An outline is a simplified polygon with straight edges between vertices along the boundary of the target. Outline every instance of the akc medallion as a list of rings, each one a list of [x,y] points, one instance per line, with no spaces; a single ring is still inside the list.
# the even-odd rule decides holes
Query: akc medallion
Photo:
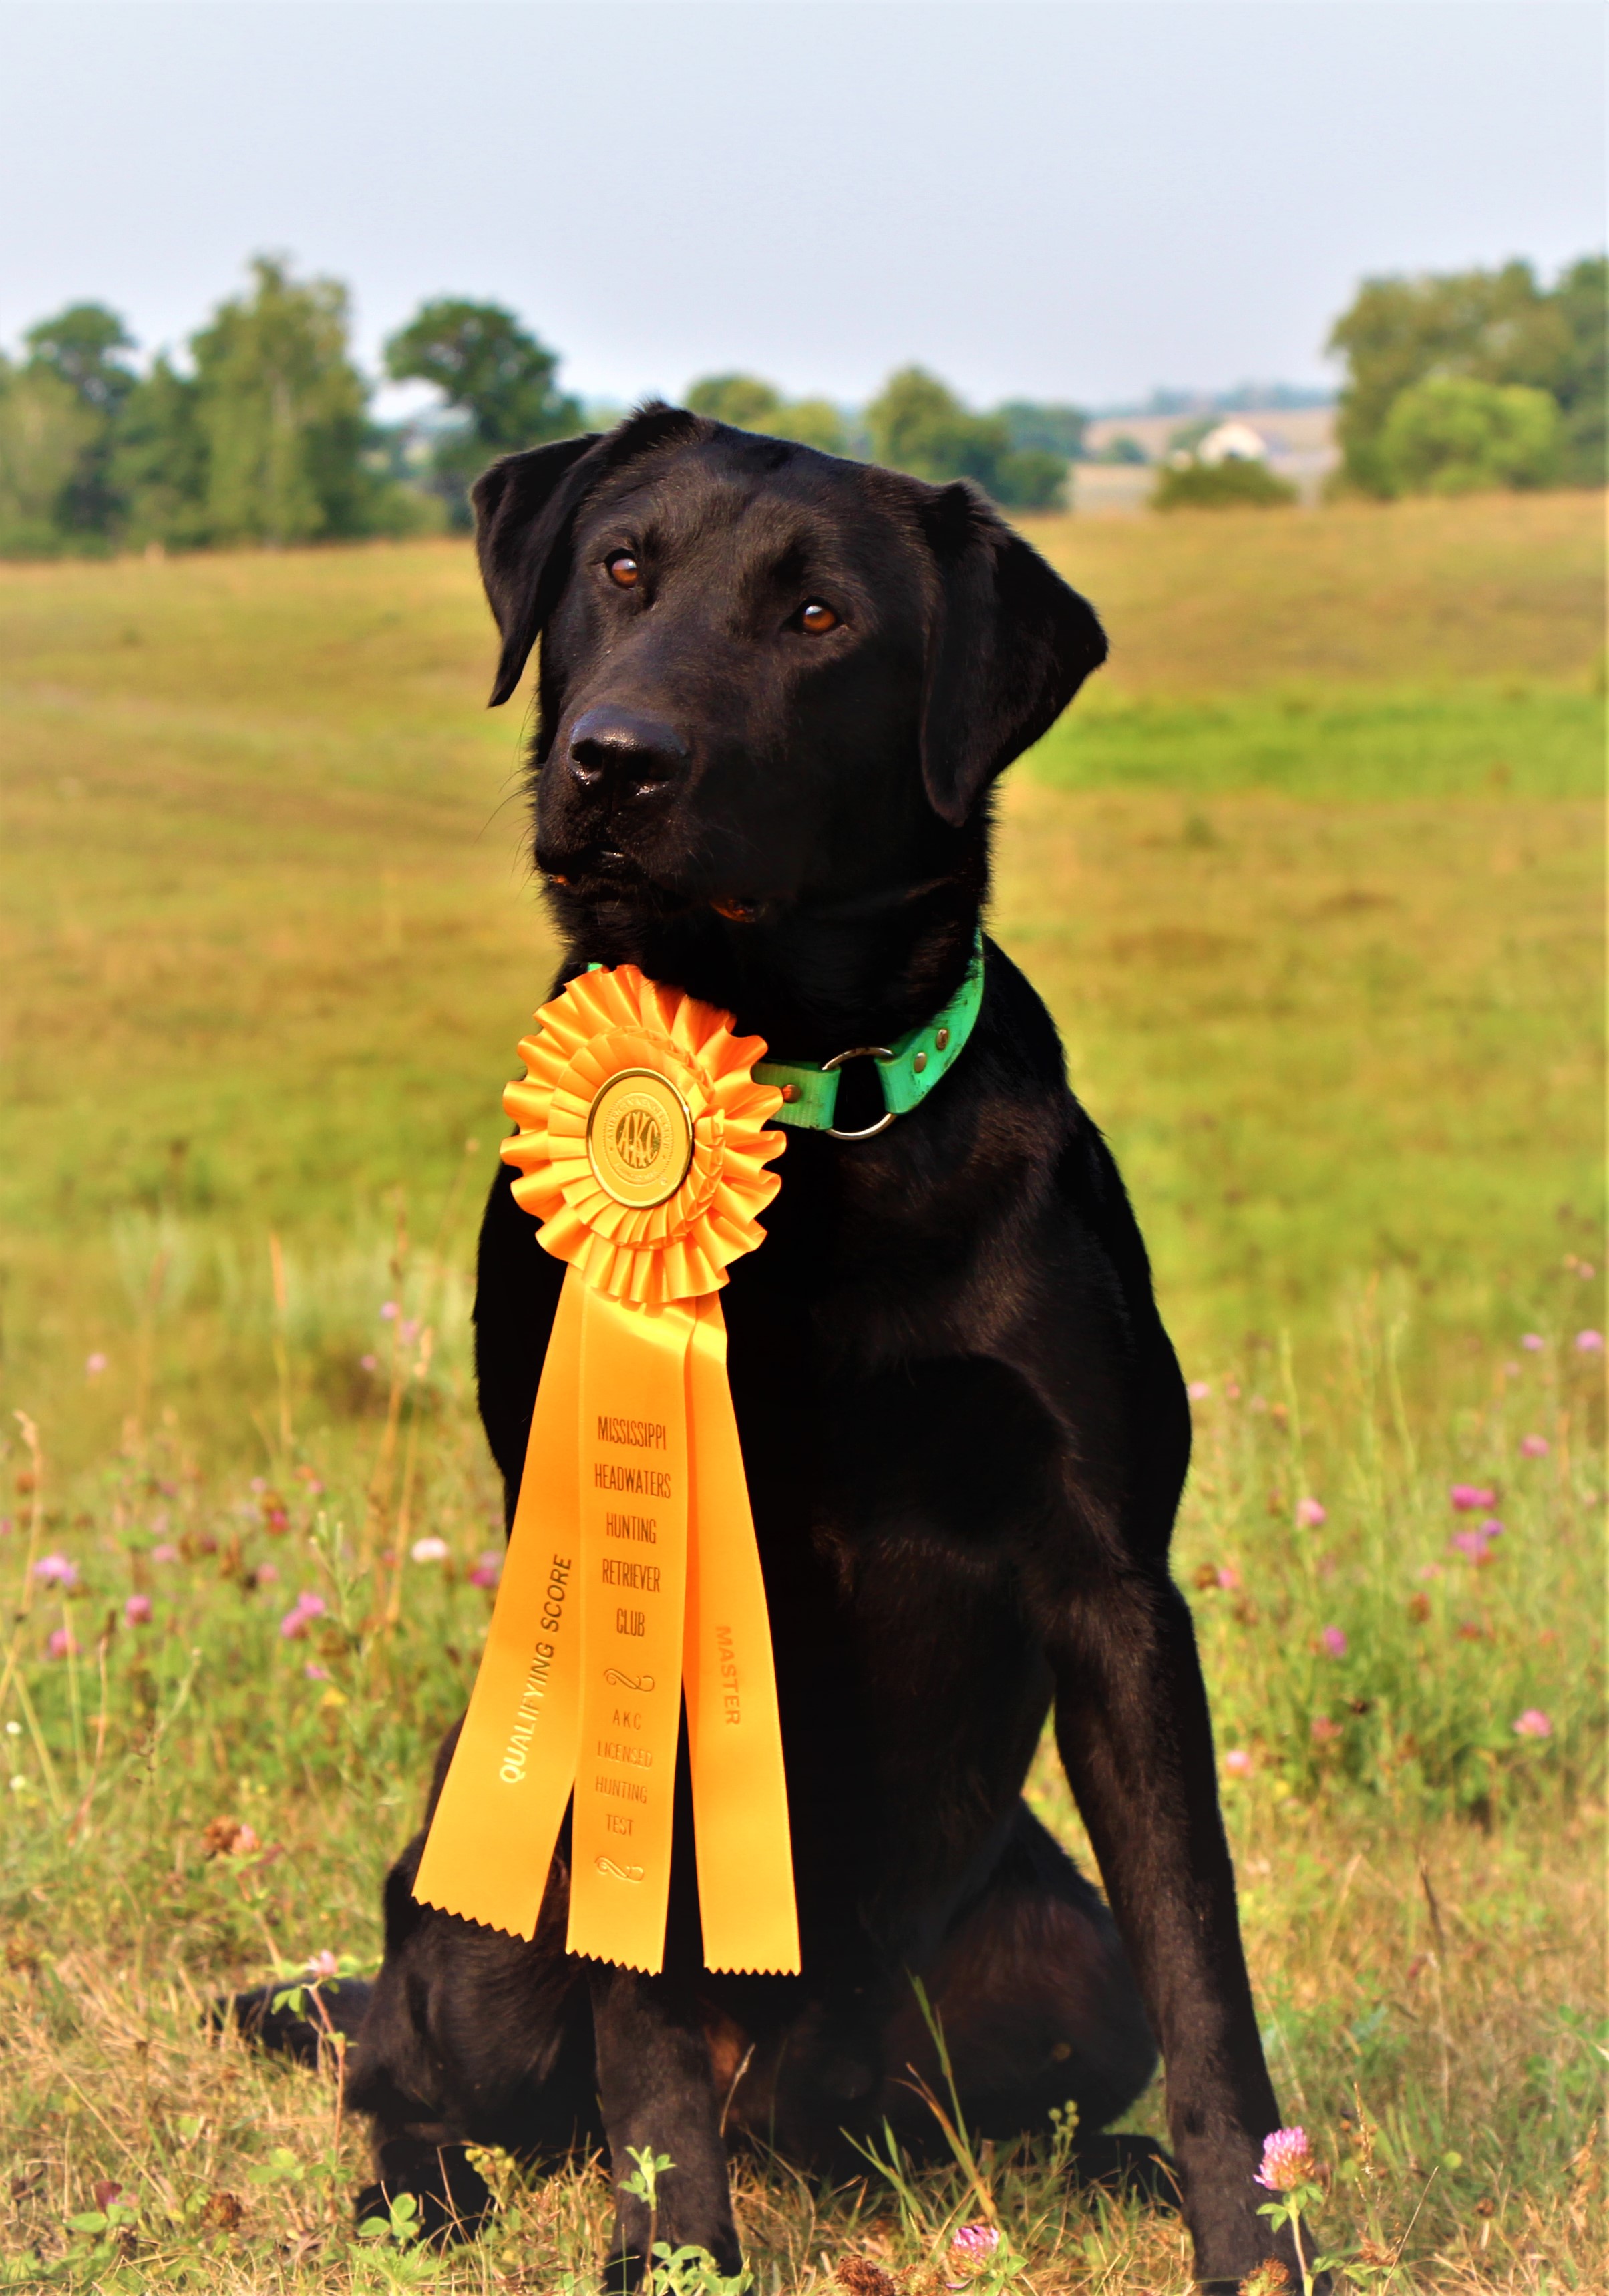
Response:
[[[588,1113],[586,1136],[587,1158],[599,1185],[620,1204],[647,1209],[665,1201],[680,1189],[692,1160],[694,1141],[693,1119],[685,1101],[667,1077],[650,1068],[623,1070],[599,1089]]]

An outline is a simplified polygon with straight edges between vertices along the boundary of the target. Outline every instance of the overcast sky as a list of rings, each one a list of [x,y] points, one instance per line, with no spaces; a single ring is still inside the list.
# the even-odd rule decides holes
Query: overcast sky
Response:
[[[0,1],[0,342],[70,299],[108,301],[148,347],[181,342],[261,249],[349,283],[365,360],[423,297],[449,291],[509,302],[562,353],[569,388],[621,398],[736,365],[844,400],[864,399],[893,365],[918,359],[983,403],[1014,394],[1107,404],[1170,383],[1211,388],[1251,377],[1324,381],[1326,328],[1363,275],[1532,258],[1547,270],[1605,238],[1605,10],[1556,0],[431,0]]]

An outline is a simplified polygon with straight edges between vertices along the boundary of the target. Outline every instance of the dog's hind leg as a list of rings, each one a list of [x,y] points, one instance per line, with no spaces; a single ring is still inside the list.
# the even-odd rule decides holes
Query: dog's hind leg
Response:
[[[974,2136],[1005,2138],[1051,2128],[1052,2108],[1076,2106],[1080,2133],[1074,2164],[1086,2177],[1143,2177],[1156,2148],[1149,2140],[1104,2138],[1099,2133],[1133,2104],[1153,2074],[1158,2053],[1114,1923],[1101,1897],[1026,1807],[1020,1806],[1005,1850],[985,1890],[959,1915],[926,1977],[925,1989],[948,2052],[964,2117]],[[937,2050],[913,1992],[896,2012],[884,2037],[886,2086],[882,2105],[900,2136],[926,2151],[943,2137],[935,2119],[907,2084],[924,2079],[948,2108]]]

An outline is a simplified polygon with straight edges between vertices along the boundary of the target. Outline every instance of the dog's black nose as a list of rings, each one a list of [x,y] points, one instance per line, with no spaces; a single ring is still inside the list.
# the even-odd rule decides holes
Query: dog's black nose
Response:
[[[604,706],[587,710],[574,724],[569,744],[569,770],[582,786],[592,790],[603,785],[651,790],[670,780],[687,766],[686,746],[672,726],[662,720],[623,708]]]

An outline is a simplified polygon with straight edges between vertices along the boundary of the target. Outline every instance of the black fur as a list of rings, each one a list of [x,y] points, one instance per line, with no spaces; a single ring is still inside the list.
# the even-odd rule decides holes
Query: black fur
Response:
[[[990,944],[982,1013],[966,1054],[918,1111],[863,1144],[792,1132],[763,1248],[737,1264],[725,1298],[732,1375],[775,1636],[803,1945],[800,1979],[718,1979],[702,1970],[683,1775],[666,1972],[653,1980],[565,1957],[566,1848],[530,1946],[424,1909],[410,1895],[417,1839],[388,1883],[386,1959],[349,2054],[350,2103],[374,2118],[380,2190],[415,2189],[444,2230],[472,2228],[484,2199],[461,2146],[499,2144],[538,2161],[602,2140],[620,2177],[628,2144],[669,2153],[660,2233],[738,2266],[725,2148],[746,2135],[831,2170],[887,2116],[905,2144],[931,2149],[938,2128],[908,2082],[937,2072],[909,1980],[920,1974],[944,2023],[968,2120],[984,2136],[1046,2128],[1051,2107],[1076,2099],[1093,2170],[1116,2173],[1134,2156],[1095,2134],[1137,2098],[1163,2050],[1173,2156],[1203,2278],[1228,2286],[1277,2247],[1256,2216],[1259,2141],[1278,2120],[1252,2008],[1192,1625],[1166,1561],[1189,1444],[1188,1410],[1136,1224],[1104,1142],[1069,1091],[1054,1024],[1016,966]],[[476,487],[481,565],[504,643],[493,699],[505,699],[540,639],[535,847],[568,952],[562,973],[628,961],[729,1011],[786,1059],[892,1041],[958,987],[988,883],[989,783],[1054,718],[1106,652],[1095,613],[964,484],[940,488],[653,406],[609,434],[510,456]],[[562,1267],[541,1250],[500,1174],[481,1232],[476,1318],[481,1412],[513,1505]],[[1112,1914],[1019,1799],[1030,1759],[1052,1710],[1062,1757],[1100,1860]],[[610,2285],[635,2284],[647,2228],[641,2206],[622,2194]],[[876,1114],[865,1070],[850,1069],[841,1123]],[[812,598],[840,618],[822,635],[799,620]],[[639,571],[624,589],[609,567],[624,552]]]

